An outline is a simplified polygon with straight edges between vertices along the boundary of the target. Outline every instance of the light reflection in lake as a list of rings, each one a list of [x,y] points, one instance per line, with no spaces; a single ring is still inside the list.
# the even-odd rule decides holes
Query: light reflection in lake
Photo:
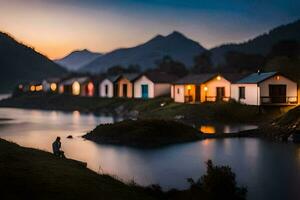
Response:
[[[257,129],[258,127],[257,125],[241,124],[222,124],[217,123],[213,124],[205,124],[200,126],[199,130],[204,133],[207,134],[225,133],[237,133],[243,131]]]
[[[230,165],[236,174],[238,183],[248,186],[250,200],[261,200],[270,199],[274,200],[291,199],[300,199],[300,191],[298,188],[300,184],[300,146],[296,144],[291,144],[273,143],[255,138],[215,139],[209,139],[191,143],[168,146],[164,148],[148,150],[131,148],[122,146],[104,145],[99,145],[93,142],[84,140],[80,136],[91,130],[101,123],[110,123],[121,120],[121,118],[104,115],[97,116],[90,114],[83,114],[78,112],[68,113],[53,111],[44,111],[0,108],[0,118],[10,118],[15,120],[2,122],[0,129],[0,137],[16,142],[21,145],[51,151],[51,144],[58,135],[62,137],[62,145],[67,157],[83,161],[88,163],[88,167],[96,171],[102,170],[106,173],[116,175],[124,180],[129,180],[133,179],[138,183],[145,185],[158,183],[166,189],[175,187],[178,188],[184,188],[188,186],[186,179],[190,177],[196,179],[205,173],[205,161],[211,159],[217,164]],[[75,139],[67,139],[67,135],[72,135]]]

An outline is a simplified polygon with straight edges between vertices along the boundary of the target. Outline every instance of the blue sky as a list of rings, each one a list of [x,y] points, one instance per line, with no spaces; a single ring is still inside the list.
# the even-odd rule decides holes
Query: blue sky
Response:
[[[60,57],[75,49],[88,48],[95,51],[106,52],[121,47],[130,47],[143,42],[158,34],[166,35],[175,30],[179,31],[202,44],[207,49],[224,43],[245,41],[269,30],[274,27],[300,19],[300,1],[292,0],[109,0],[9,0],[0,0],[0,30],[10,33],[20,40],[34,47],[39,51],[53,58]]]

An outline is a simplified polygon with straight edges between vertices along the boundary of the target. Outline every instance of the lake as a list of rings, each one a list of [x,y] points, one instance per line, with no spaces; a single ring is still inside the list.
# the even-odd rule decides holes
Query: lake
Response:
[[[76,111],[69,113],[54,111],[45,111],[18,109],[0,108],[0,118],[11,119],[6,121],[0,120],[0,137],[17,143],[23,146],[32,147],[44,150],[51,151],[51,145],[57,136],[62,136],[62,145],[67,157],[87,162],[89,168],[98,172],[103,172],[118,176],[125,181],[133,180],[142,185],[158,183],[165,189],[176,188],[182,189],[188,186],[186,179],[191,177],[196,179],[205,173],[205,161],[212,159],[215,164],[230,165],[236,174],[238,183],[249,187],[248,199],[252,200],[275,199],[300,199],[300,192],[298,188],[300,184],[300,146],[296,144],[274,143],[255,138],[209,139],[196,142],[170,146],[162,148],[149,150],[142,150],[134,148],[109,145],[100,145],[90,141],[86,141],[80,137],[101,123],[112,123],[123,119],[117,117],[101,115],[83,114]],[[234,128],[242,129],[255,128],[250,125],[244,126]],[[72,135],[75,139],[67,139],[67,135]],[[230,129],[230,125],[225,125]]]

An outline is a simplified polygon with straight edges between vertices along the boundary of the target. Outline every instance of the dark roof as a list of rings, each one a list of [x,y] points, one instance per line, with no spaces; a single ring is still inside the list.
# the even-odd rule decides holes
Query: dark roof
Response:
[[[141,75],[137,77],[134,81],[135,81],[142,77],[143,76],[147,77],[150,80],[154,83],[172,83],[177,80],[178,80],[178,77],[174,75],[169,74],[161,72],[150,72],[142,74]]]
[[[272,77],[277,74],[279,73],[276,72],[268,72],[264,73],[255,73],[251,74],[248,76],[238,81],[237,82],[237,83],[244,84],[250,83],[251,84],[256,84],[261,82]]]
[[[192,75],[188,75],[179,80],[174,83],[176,84],[201,84],[206,82],[218,75],[219,74],[190,74]]]
[[[140,75],[136,73],[129,73],[127,74],[123,74],[117,77],[115,81],[113,82],[117,81],[122,78],[125,78],[132,82],[133,81]]]
[[[246,73],[222,73],[221,75],[226,79],[232,83],[236,83],[237,82],[243,78],[249,75],[249,73],[244,74]]]

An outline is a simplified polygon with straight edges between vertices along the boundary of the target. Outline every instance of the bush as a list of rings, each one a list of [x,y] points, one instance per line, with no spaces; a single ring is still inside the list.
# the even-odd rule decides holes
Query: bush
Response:
[[[203,175],[196,183],[193,179],[188,179],[188,181],[191,185],[190,190],[192,199],[198,197],[203,199],[212,200],[226,199],[235,200],[242,200],[246,199],[247,189],[243,187],[239,187],[237,186],[235,174],[232,172],[230,167],[226,166],[214,166],[211,160],[208,160],[206,164],[207,164],[207,174]]]

